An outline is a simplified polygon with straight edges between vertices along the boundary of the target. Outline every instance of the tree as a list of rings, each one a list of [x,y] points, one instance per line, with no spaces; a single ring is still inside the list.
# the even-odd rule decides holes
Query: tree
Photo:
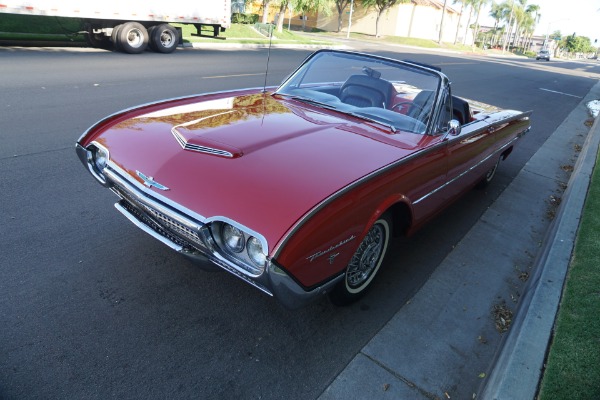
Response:
[[[350,4],[351,0],[335,0],[336,7],[338,12],[338,23],[337,32],[340,32],[342,27],[342,22],[344,11],[349,4]]]
[[[498,34],[502,31],[503,27],[498,26],[504,17],[504,7],[497,3],[493,2],[491,8],[489,15],[491,17],[494,19],[494,35],[491,41],[491,45],[494,46],[498,43]]]
[[[283,24],[286,10],[290,4],[290,0],[279,0],[279,13],[277,21],[277,31],[281,33],[282,31],[283,33]]]
[[[470,27],[470,23],[474,7],[473,4],[476,1],[474,0],[465,0],[465,2],[466,4],[469,9],[469,14],[465,30],[465,34],[463,38],[463,45],[467,44],[466,43],[466,41],[468,30]]]
[[[568,52],[573,53],[587,53],[595,51],[591,44],[591,40],[587,37],[583,36],[577,36],[574,32],[573,35],[568,36],[563,39],[564,46]]]
[[[272,0],[262,0],[262,4],[261,5],[263,9],[262,23],[264,24],[268,23],[268,15],[269,5],[271,1]]]
[[[507,21],[508,29],[506,32],[506,36],[503,43],[503,52],[506,51],[507,46],[509,43],[511,39],[513,31],[513,24],[514,8],[515,10],[514,4],[514,0],[511,0],[510,6],[507,2],[505,2],[506,8],[510,10],[508,18],[504,17]]]
[[[303,30],[307,29],[306,28],[306,13],[316,13],[322,11],[328,15],[331,11],[333,0],[292,0],[291,3],[294,9],[302,13],[303,19]]]
[[[460,3],[460,10],[458,15],[458,19],[455,36],[454,43],[455,44],[457,43],[458,39],[459,32],[460,28],[460,24],[462,17],[463,10],[466,0],[456,0],[452,3],[455,4]]]
[[[447,8],[447,0],[444,0],[441,19],[440,24],[439,32],[438,43],[442,43],[443,32],[444,20]]]
[[[362,5],[367,8],[371,7],[375,8],[377,12],[376,21],[376,37],[380,37],[379,30],[379,23],[381,15],[392,7],[397,4],[406,3],[410,2],[410,0],[361,0]]]
[[[480,27],[479,24],[479,19],[481,14],[481,10],[483,6],[487,4],[489,0],[475,0],[473,4],[473,7],[477,7],[477,14],[475,24],[473,37],[472,50],[474,50],[475,46],[475,42],[476,42]]]

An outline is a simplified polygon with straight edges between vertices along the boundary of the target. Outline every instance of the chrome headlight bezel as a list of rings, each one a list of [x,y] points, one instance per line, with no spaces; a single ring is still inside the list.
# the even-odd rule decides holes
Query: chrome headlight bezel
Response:
[[[244,270],[250,276],[257,277],[263,274],[266,269],[268,261],[266,240],[262,236],[251,230],[233,221],[226,219],[221,219],[210,222],[210,228],[211,232],[217,246],[220,255]],[[235,243],[233,247],[230,241],[231,238]]]
[[[108,150],[104,147],[95,142],[94,142],[87,147],[87,160],[90,171],[94,176],[98,180],[103,184],[106,184],[107,181],[104,172],[110,160],[110,154]]]

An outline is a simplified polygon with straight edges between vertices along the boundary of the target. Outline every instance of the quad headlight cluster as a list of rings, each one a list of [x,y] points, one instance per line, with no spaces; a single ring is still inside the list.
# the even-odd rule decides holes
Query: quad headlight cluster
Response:
[[[218,244],[228,258],[233,258],[237,265],[243,264],[244,268],[252,275],[258,276],[263,273],[267,259],[261,240],[255,236],[231,224],[224,222],[218,222],[213,224],[213,233]]]

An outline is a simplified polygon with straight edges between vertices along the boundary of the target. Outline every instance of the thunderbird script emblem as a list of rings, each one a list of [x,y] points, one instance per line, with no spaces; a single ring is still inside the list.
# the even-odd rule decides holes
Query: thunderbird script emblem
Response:
[[[151,188],[149,187],[154,187],[157,189],[165,191],[169,190],[169,188],[155,181],[152,176],[147,176],[139,171],[136,170],[136,174],[142,179],[145,186]]]

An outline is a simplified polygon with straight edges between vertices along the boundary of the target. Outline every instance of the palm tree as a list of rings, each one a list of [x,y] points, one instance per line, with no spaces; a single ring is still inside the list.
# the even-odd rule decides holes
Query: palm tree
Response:
[[[472,15],[474,7],[474,2],[477,0],[465,0],[466,5],[469,9],[469,14],[465,30],[465,34],[463,38],[463,45],[466,45],[466,41],[468,30],[470,27],[470,22]]]
[[[499,24],[500,22],[503,18],[503,8],[500,4],[493,2],[491,8],[489,15],[490,16],[494,19],[494,36],[491,41],[491,45],[494,46],[497,42],[497,33],[499,30]]]
[[[477,15],[475,23],[475,27],[473,37],[472,50],[474,50],[476,41],[479,33],[479,19],[481,14],[481,10],[483,6],[487,4],[489,0],[474,0],[473,5],[473,7],[477,7]]]
[[[453,4],[461,3],[460,4],[460,10],[458,15],[458,19],[455,36],[454,43],[452,44],[456,44],[458,40],[459,31],[460,27],[460,23],[462,18],[462,14],[465,3],[468,0],[454,0]]]
[[[442,12],[441,22],[440,23],[439,34],[438,43],[442,44],[443,28],[444,22],[444,18],[446,13],[447,7],[447,0],[444,0]]]
[[[541,14],[539,13],[540,9],[539,5],[532,4],[527,6],[526,11],[529,15],[534,14],[533,18],[532,16],[533,23],[531,27],[529,36],[526,43],[527,50],[530,46],[532,41],[533,33],[541,17]]]
[[[506,35],[503,43],[503,47],[502,51],[505,52],[508,44],[509,43],[512,36],[513,20],[515,6],[514,5],[514,0],[511,0],[510,6],[507,2],[506,2],[502,4],[506,4],[505,11],[506,13],[506,9],[510,10],[508,18],[503,18],[508,21]]]

